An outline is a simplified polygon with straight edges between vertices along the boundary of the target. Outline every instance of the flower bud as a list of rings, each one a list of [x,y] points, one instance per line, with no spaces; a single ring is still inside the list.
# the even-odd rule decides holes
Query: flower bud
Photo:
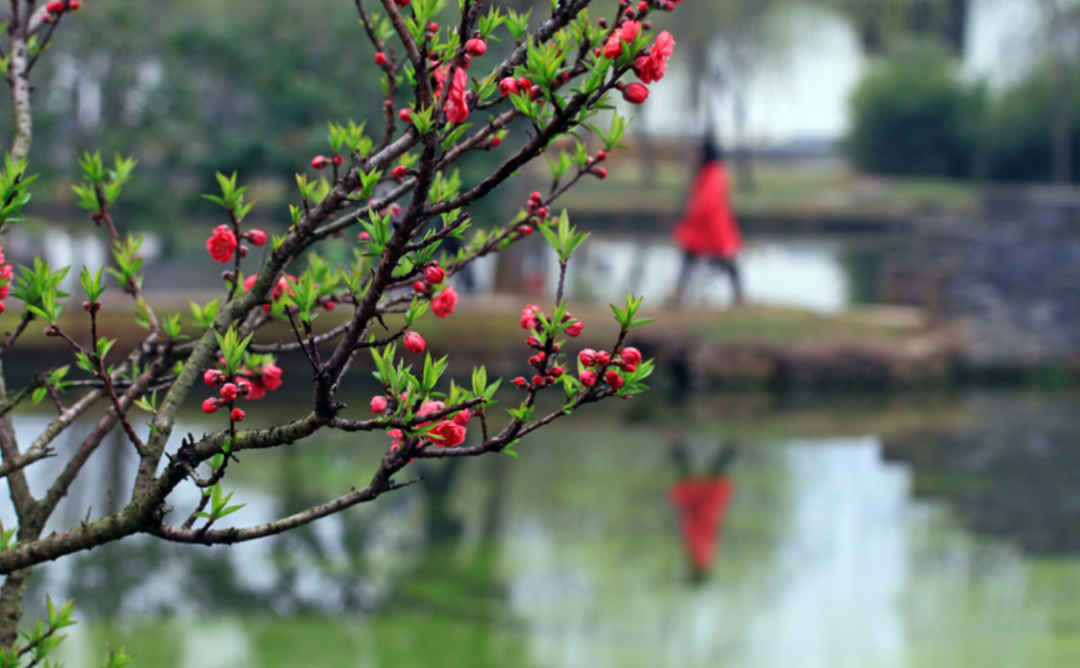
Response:
[[[235,384],[230,382],[223,384],[219,392],[224,401],[229,402],[234,401],[237,397],[239,393],[238,386]]]
[[[370,402],[370,407],[373,413],[380,414],[384,412],[387,408],[388,402],[384,396],[374,396]]]
[[[623,90],[623,99],[632,104],[643,104],[647,99],[649,95],[649,90],[645,85],[635,82],[626,86]]]
[[[311,164],[312,167],[317,170],[321,170],[330,164],[329,159],[321,155],[319,155],[312,159]]]
[[[580,321],[576,321],[569,325],[565,331],[568,336],[573,337],[577,337],[582,333],[584,326],[583,322]]]
[[[524,378],[519,376],[513,380],[513,384],[520,389],[528,389],[528,381]]]
[[[596,373],[590,370],[585,370],[580,373],[578,377],[582,384],[587,387],[593,387],[597,381],[597,377]]]
[[[218,410],[219,406],[219,399],[212,397],[204,400],[201,407],[204,412],[208,414],[213,414]]]
[[[590,348],[586,348],[580,352],[578,358],[583,367],[590,367],[596,364],[596,351]]]
[[[629,364],[636,365],[642,361],[642,356],[639,350],[633,347],[628,347],[621,350],[620,353],[623,361]]]
[[[243,422],[246,416],[245,413],[242,409],[238,408],[234,408],[230,414],[230,419],[234,422]]]
[[[605,351],[600,351],[595,354],[595,359],[598,366],[605,367],[610,364],[611,359],[609,354]]]
[[[625,381],[615,370],[610,370],[605,375],[605,381],[614,388],[618,389],[622,387]]]
[[[251,242],[255,246],[263,246],[267,240],[267,236],[264,231],[257,229],[253,229],[243,235],[245,239]]]
[[[404,338],[405,347],[411,352],[417,354],[424,352],[426,348],[426,342],[417,332],[408,332]]]
[[[206,370],[203,377],[205,384],[211,387],[216,387],[220,385],[224,382],[224,375],[221,371],[214,369]]]
[[[437,266],[429,266],[424,271],[424,278],[429,284],[436,285],[440,284],[445,280],[446,276],[445,270]]]
[[[411,122],[412,109],[405,108],[399,111],[398,116],[401,121],[407,123]]]
[[[474,38],[466,41],[466,51],[470,56],[477,57],[483,56],[486,53],[487,47],[485,40]]]
[[[377,52],[374,57],[374,61],[377,66],[382,67],[386,65],[388,61],[386,54],[382,52]]]
[[[598,179],[602,180],[606,179],[608,173],[606,168],[597,168],[591,171]]]
[[[499,92],[505,97],[518,92],[519,89],[517,80],[511,77],[503,78],[499,83]]]

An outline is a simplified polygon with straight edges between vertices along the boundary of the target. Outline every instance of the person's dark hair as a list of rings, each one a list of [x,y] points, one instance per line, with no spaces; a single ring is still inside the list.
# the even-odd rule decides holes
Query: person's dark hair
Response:
[[[702,164],[704,165],[712,162],[724,160],[724,152],[718,140],[708,134],[704,141],[702,152]]]

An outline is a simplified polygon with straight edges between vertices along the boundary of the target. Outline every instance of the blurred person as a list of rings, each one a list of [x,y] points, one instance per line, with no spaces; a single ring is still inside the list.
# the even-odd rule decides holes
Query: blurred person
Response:
[[[706,580],[715,561],[719,547],[724,518],[735,491],[735,484],[728,474],[728,470],[737,453],[737,448],[729,444],[722,445],[703,473],[697,475],[693,472],[688,453],[683,440],[677,440],[671,445],[670,452],[677,474],[677,480],[669,490],[669,499],[679,515],[679,525],[684,547],[690,562],[690,579],[692,584],[700,584]]]
[[[732,207],[728,173],[722,148],[710,135],[703,145],[701,166],[692,184],[688,203],[683,218],[674,228],[674,239],[684,253],[674,301],[682,304],[693,268],[699,259],[704,259],[706,264],[728,274],[732,284],[735,304],[743,304],[743,292],[736,259],[742,248],[742,237]]]

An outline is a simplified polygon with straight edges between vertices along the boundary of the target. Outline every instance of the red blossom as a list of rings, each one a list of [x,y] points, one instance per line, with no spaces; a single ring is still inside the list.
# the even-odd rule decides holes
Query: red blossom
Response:
[[[231,382],[223,384],[220,390],[220,395],[223,400],[227,402],[235,401],[239,393],[237,385]]]
[[[517,80],[512,77],[508,77],[501,80],[498,85],[500,93],[505,97],[518,92],[519,88]]]
[[[429,284],[436,285],[440,284],[445,280],[446,274],[445,270],[437,266],[433,265],[428,267],[424,270],[424,278]]]
[[[238,244],[236,237],[233,232],[225,225],[219,225],[215,229],[210,237],[206,240],[206,247],[212,259],[217,262],[226,263],[232,260]]]
[[[435,444],[442,447],[454,447],[463,443],[467,434],[466,428],[452,421],[442,421],[429,432],[427,437]]]
[[[244,234],[244,238],[250,241],[255,246],[261,246],[265,244],[267,240],[267,234],[263,231],[258,229],[254,229]]]
[[[641,364],[642,356],[639,350],[633,347],[627,347],[620,351],[623,361],[628,364],[633,365]]]
[[[208,414],[213,414],[218,410],[219,406],[219,400],[214,397],[205,399],[201,407],[204,412]]]
[[[579,379],[584,386],[589,387],[593,387],[597,381],[597,377],[596,373],[590,370],[583,370],[579,375]]]
[[[632,43],[639,33],[641,28],[641,23],[637,21],[627,20],[622,23],[612,34],[609,38],[604,47],[604,54],[609,59],[613,59],[622,54],[622,42],[624,41],[628,44]]]
[[[230,419],[234,422],[242,422],[246,417],[245,413],[242,409],[238,408],[234,408],[230,414]]]
[[[467,426],[467,425],[473,415],[469,409],[465,409],[455,414],[452,421],[457,424],[463,427]]]
[[[582,333],[584,326],[583,322],[579,321],[575,321],[567,327],[565,331],[568,336],[573,337],[577,337]]]
[[[654,83],[661,80],[664,76],[676,43],[670,32],[664,31],[657,36],[648,56],[638,57],[635,62],[635,68],[641,81],[647,84]]]
[[[214,369],[206,370],[203,377],[205,384],[211,387],[216,387],[224,381],[224,375],[221,371]]]
[[[404,342],[405,346],[410,352],[418,354],[423,352],[426,348],[426,343],[422,337],[417,332],[408,332],[404,338]]]
[[[483,40],[478,38],[474,38],[466,41],[466,52],[473,57],[478,57],[482,56],[486,53],[487,47],[486,42]]]
[[[324,156],[320,155],[312,159],[311,166],[315,169],[320,170],[326,167],[330,164],[330,160]]]
[[[273,391],[279,388],[284,383],[281,379],[282,371],[276,364],[271,363],[263,366],[261,374],[261,379],[267,390]]]
[[[527,304],[525,308],[522,312],[520,322],[521,328],[527,330],[539,328],[540,322],[537,313],[543,313],[538,305]]]
[[[448,287],[432,300],[432,309],[436,316],[440,318],[445,318],[454,312],[456,306],[458,301],[458,296],[453,287]]]
[[[640,83],[635,82],[626,86],[623,91],[623,99],[632,104],[642,104],[649,98],[649,91],[647,87]]]
[[[593,366],[596,362],[596,351],[590,348],[586,348],[580,352],[578,358],[582,365],[586,367]]]
[[[374,396],[370,402],[370,407],[373,413],[380,414],[384,412],[387,408],[388,402],[384,396]]]
[[[455,71],[453,81],[451,84],[448,98],[444,108],[447,117],[447,121],[451,123],[463,123],[468,117],[470,112],[466,96],[468,80],[467,72],[464,69],[460,68]]]
[[[377,66],[381,67],[386,65],[388,61],[386,54],[382,52],[377,52],[374,57],[374,61]]]
[[[615,370],[609,370],[604,377],[605,381],[614,388],[618,389],[622,387],[625,381]]]

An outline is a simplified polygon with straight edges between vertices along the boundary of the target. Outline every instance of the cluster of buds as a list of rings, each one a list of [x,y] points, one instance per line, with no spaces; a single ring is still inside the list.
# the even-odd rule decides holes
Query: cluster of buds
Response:
[[[440,267],[438,261],[431,261],[423,269],[423,280],[418,280],[413,283],[414,292],[425,295],[431,295],[435,286],[444,283],[447,277],[446,271]],[[458,296],[453,287],[447,287],[431,300],[432,310],[438,318],[445,318],[454,312],[458,301]]]
[[[341,165],[343,162],[343,156],[336,154],[328,158],[322,155],[318,155],[313,158],[311,162],[312,167],[317,170],[321,170],[332,164],[335,165]]]
[[[426,433],[424,437],[429,443],[442,447],[455,447],[462,444],[465,440],[467,435],[467,426],[472,416],[472,412],[468,408],[455,413],[452,418],[442,420]],[[419,417],[445,410],[445,405],[442,401],[428,400],[421,405],[416,414]],[[384,414],[389,405],[386,397],[380,395],[372,398],[370,404],[372,412],[376,414]],[[391,450],[397,450],[405,440],[404,432],[399,429],[392,429],[386,433],[392,438]],[[429,426],[431,421],[416,425],[421,428]],[[401,400],[406,401],[408,396],[402,395]]]
[[[512,77],[507,77],[499,81],[498,85],[501,95],[505,97],[518,93],[528,92],[533,100],[542,96],[543,92],[540,86],[534,84],[530,79],[523,77],[516,79]]]
[[[633,373],[642,360],[642,356],[639,350],[633,347],[627,347],[616,351],[614,357],[605,351],[597,351],[586,348],[579,353],[578,360],[584,369],[579,375],[579,379],[584,386],[592,388],[601,378],[613,388],[617,390],[623,386],[625,381],[619,370],[626,373]],[[613,366],[618,368],[608,368]]]
[[[67,11],[76,11],[80,9],[82,5],[81,0],[52,0],[45,5],[47,13],[42,20],[47,23],[51,23],[55,22],[57,17]]]
[[[534,333],[526,339],[526,345],[537,351],[527,360],[536,372],[530,380],[523,377],[514,378],[513,382],[519,389],[532,389],[550,386],[564,374],[565,369],[556,362],[560,347],[556,342],[551,342],[546,347]],[[538,305],[528,304],[521,312],[520,324],[523,329],[542,332],[546,329],[539,316],[544,314]],[[567,313],[563,317],[560,324],[571,323],[563,331],[571,337],[578,337],[584,329],[584,324]]]
[[[234,422],[242,422],[246,416],[243,410],[233,405],[238,397],[248,397],[254,388],[249,381],[243,378],[232,379],[219,370],[212,369],[205,372],[203,378],[205,383],[211,387],[219,388],[219,397],[208,397],[202,404],[202,410],[208,414],[216,413],[223,405],[230,409],[230,420]]]
[[[586,171],[593,174],[598,179],[603,180],[607,178],[608,172],[606,168],[599,165],[607,159],[607,153],[603,149],[597,152],[596,157],[590,157],[586,163],[585,168]]]

